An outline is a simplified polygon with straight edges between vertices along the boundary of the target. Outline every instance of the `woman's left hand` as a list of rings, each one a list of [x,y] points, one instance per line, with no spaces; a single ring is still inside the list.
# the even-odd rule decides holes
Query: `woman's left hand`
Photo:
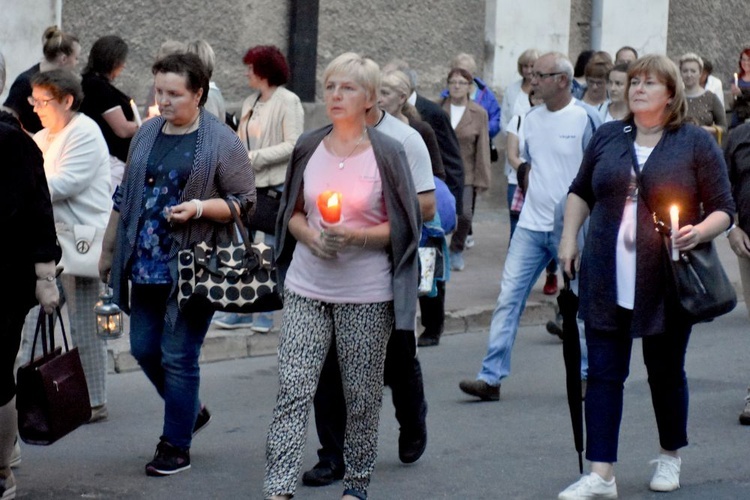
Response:
[[[191,201],[187,201],[170,207],[165,207],[165,214],[167,221],[173,224],[177,223],[182,224],[194,218],[197,213],[197,205]]]
[[[354,233],[350,230],[342,226],[331,226],[323,229],[320,234],[321,242],[324,249],[329,253],[335,254],[347,246],[351,245],[354,238]]]
[[[736,226],[730,232],[728,237],[730,246],[734,253],[739,257],[750,259],[750,238],[740,227]]]
[[[679,250],[690,250],[702,242],[702,235],[696,226],[690,225],[686,225],[679,228],[677,234],[672,236],[674,247]]]

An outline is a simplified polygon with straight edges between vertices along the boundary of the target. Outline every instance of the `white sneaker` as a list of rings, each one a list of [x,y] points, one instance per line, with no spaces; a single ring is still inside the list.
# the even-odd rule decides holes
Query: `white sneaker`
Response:
[[[475,240],[473,236],[474,235],[467,235],[465,242],[465,248],[469,249],[474,247],[475,245]]]
[[[600,498],[605,499],[616,499],[618,495],[614,476],[610,481],[605,481],[602,477],[593,472],[589,474],[582,476],[578,481],[572,484],[564,490],[558,496],[558,500],[577,500],[596,499]]]
[[[22,453],[18,437],[16,437],[12,454],[10,460],[9,466],[12,468],[17,468],[20,464],[22,460]]]
[[[649,486],[652,491],[661,492],[669,492],[680,488],[679,478],[680,474],[681,460],[679,457],[672,457],[661,453],[658,458],[650,462],[650,464],[656,464],[656,470],[652,478]]]

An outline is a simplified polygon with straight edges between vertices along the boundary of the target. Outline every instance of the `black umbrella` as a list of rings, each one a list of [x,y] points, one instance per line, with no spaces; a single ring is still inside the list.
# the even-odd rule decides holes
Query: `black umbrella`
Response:
[[[580,473],[583,474],[583,417],[581,371],[581,353],[579,339],[579,332],[576,319],[579,305],[579,300],[570,287],[570,282],[567,276],[564,276],[564,286],[557,298],[559,312],[562,317],[563,343],[563,353],[566,375],[567,396],[573,430],[575,447],[578,453],[579,467]]]

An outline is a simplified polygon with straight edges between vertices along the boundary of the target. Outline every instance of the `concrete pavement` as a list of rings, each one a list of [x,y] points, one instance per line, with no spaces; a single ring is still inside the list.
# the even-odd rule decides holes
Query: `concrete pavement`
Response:
[[[413,465],[400,464],[397,455],[398,426],[387,389],[381,414],[378,458],[369,492],[372,499],[454,500],[470,498],[539,500],[556,498],[557,493],[577,478],[578,470],[566,398],[561,342],[534,325],[520,328],[513,352],[513,374],[503,382],[501,401],[480,403],[459,392],[457,381],[475,374],[486,348],[486,328],[446,336],[438,347],[420,350],[427,402],[428,445],[424,456]],[[256,356],[218,363],[205,363],[202,368],[201,397],[215,416],[211,424],[195,438],[191,451],[192,470],[167,478],[148,478],[143,472],[162,431],[162,403],[145,376],[137,371],[109,376],[109,420],[84,426],[49,447],[22,445],[22,464],[16,469],[19,499],[122,499],[261,499],[265,460],[265,442],[277,391],[277,364],[275,356]],[[748,366],[748,318],[743,303],[732,313],[695,328],[685,362],[690,386],[689,446],[684,449],[680,490],[666,495],[649,492],[648,483],[654,468],[648,462],[657,455],[656,428],[639,341],[634,345],[630,376],[625,385],[625,404],[616,474],[621,499],[680,500],[731,500],[750,497],[749,428],[736,422],[750,377]],[[299,482],[295,498],[313,500],[341,498],[341,482],[322,488],[306,488]],[[301,470],[311,468],[316,461],[317,440],[311,417]]]
[[[499,285],[509,240],[509,225],[507,208],[499,202],[503,186],[499,186],[487,196],[479,199],[473,228],[476,245],[464,252],[466,267],[463,272],[453,272],[446,289],[446,313],[445,336],[488,328],[499,290]],[[267,334],[254,333],[248,328],[225,330],[213,327],[209,330],[202,353],[202,361],[207,362],[275,354],[278,340],[278,328],[281,322],[281,313],[275,314],[274,330]],[[528,301],[521,322],[523,326],[534,325],[542,329],[547,322],[555,317],[556,303],[554,296],[547,296],[542,293],[544,274],[536,284]],[[125,372],[138,369],[137,363],[130,354],[128,338],[126,334],[123,338],[109,342],[109,372]],[[740,296],[741,289],[737,259],[724,236],[720,235],[716,240],[720,257],[730,278],[734,282]],[[418,332],[422,329],[418,322]]]

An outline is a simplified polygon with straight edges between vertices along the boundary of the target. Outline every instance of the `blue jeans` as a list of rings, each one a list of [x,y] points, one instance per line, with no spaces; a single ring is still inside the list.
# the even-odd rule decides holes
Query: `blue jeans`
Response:
[[[511,352],[516,336],[520,318],[532,289],[537,280],[551,259],[557,254],[558,238],[552,231],[548,232],[532,231],[521,227],[517,227],[512,238],[504,266],[500,292],[490,325],[488,350],[477,378],[495,386],[499,385],[501,380],[509,375],[511,363]]]
[[[600,462],[616,462],[617,458],[620,423],[622,419],[624,383],[628,376],[633,340],[630,335],[632,312],[618,307],[617,332],[597,330],[586,326],[586,339],[588,347],[588,379],[585,409],[586,433],[586,456],[588,460]],[[688,325],[671,329],[664,333],[642,338],[643,357],[647,370],[653,408],[655,413],[660,445],[665,450],[674,451],[687,445],[688,387],[684,366],[686,351],[691,330]]]
[[[131,292],[130,338],[131,352],[164,401],[164,411],[163,438],[175,447],[186,449],[190,447],[193,429],[200,406],[199,397],[200,374],[198,362],[202,344],[207,333],[213,310],[196,304],[187,310],[178,312],[175,325],[169,325],[165,320],[167,304],[177,298],[169,296],[171,285],[133,285]]]

